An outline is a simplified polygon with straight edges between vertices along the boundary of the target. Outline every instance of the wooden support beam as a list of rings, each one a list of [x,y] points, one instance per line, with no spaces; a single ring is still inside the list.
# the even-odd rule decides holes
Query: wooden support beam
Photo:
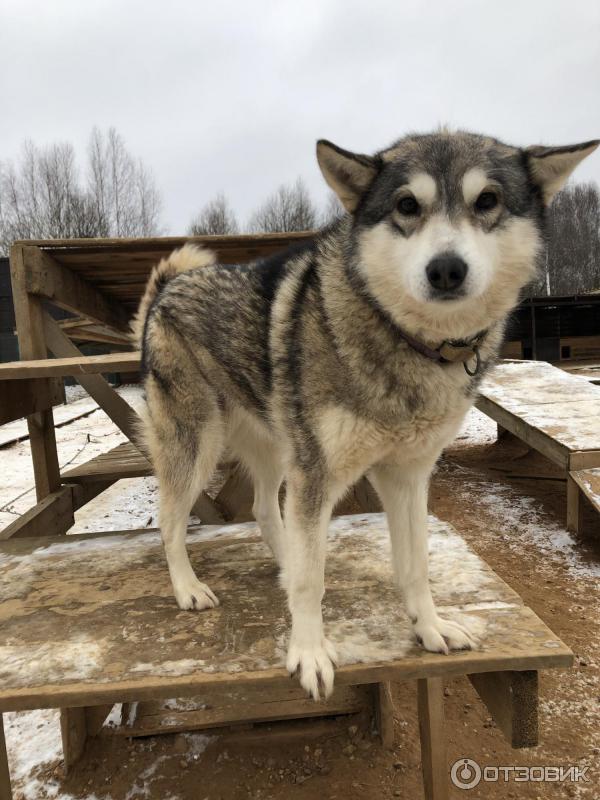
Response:
[[[374,693],[375,713],[377,726],[383,747],[389,750],[393,749],[394,743],[394,709],[390,681],[374,684]]]
[[[225,523],[226,521],[215,501],[208,495],[202,491],[194,504],[191,511],[192,514],[198,517],[203,524],[212,525],[220,525]]]
[[[216,498],[217,506],[222,509],[227,520],[237,522],[250,521],[254,519],[252,512],[254,493],[252,483],[243,467],[238,463],[232,469]]]
[[[418,680],[418,707],[422,768],[425,800],[448,800],[448,782],[446,744],[446,739],[444,725],[444,709],[443,678],[426,678]]]
[[[0,364],[0,381],[7,381],[51,377],[77,376],[81,374],[98,374],[111,372],[137,372],[140,368],[141,355],[139,351],[116,353],[103,355],[85,356],[81,354],[74,357],[8,362]],[[60,331],[65,331],[59,326]]]
[[[133,443],[138,444],[140,438],[135,427],[139,422],[139,417],[131,407],[109,384],[101,375],[76,374],[76,379],[96,401],[105,412],[117,426]],[[49,350],[58,358],[83,358],[78,349],[69,339],[56,322],[45,312],[43,318],[43,327]]]
[[[567,475],[567,515],[566,522],[567,530],[574,533],[580,533],[580,524],[582,513],[582,507],[580,499],[580,488],[578,484],[574,479],[570,471]]]
[[[118,300],[106,296],[90,283],[57,262],[47,253],[36,246],[21,246],[26,264],[26,289],[29,293],[43,297],[62,308],[80,315],[84,315],[95,322],[106,325],[119,331],[129,331],[129,314],[123,309]]]
[[[96,497],[115,483],[115,479],[111,480],[103,480],[91,482],[87,482],[83,484],[72,484],[73,504],[74,510],[77,510],[86,504],[90,502]]]
[[[100,733],[106,719],[112,710],[114,704],[105,704],[100,706],[92,706],[84,708],[86,727],[86,735],[89,737],[95,737]]]
[[[24,379],[20,381],[3,380],[0,374],[0,425],[16,420],[31,414],[52,409],[53,405],[58,405],[64,403],[64,388],[61,381],[54,381]],[[26,364],[31,362],[18,362]]]
[[[85,749],[87,736],[86,715],[86,710],[83,706],[78,708],[61,708],[60,713],[60,721],[65,769],[65,773],[68,773],[81,757]]]
[[[43,309],[39,299],[30,295],[27,289],[27,266],[24,260],[24,248],[20,246],[12,246],[10,253],[10,264],[14,306],[21,359],[25,360],[47,358],[47,352],[43,320]],[[60,487],[60,478],[52,409],[46,409],[34,413],[28,416],[28,424],[37,498],[39,501]],[[48,384],[44,391],[48,396],[57,389]]]
[[[378,513],[382,511],[382,507],[380,499],[377,493],[367,478],[363,476],[355,485],[353,491],[356,499],[362,511],[366,513]]]
[[[538,745],[538,672],[534,670],[527,671],[513,671],[470,674],[469,679],[491,715],[512,748],[532,747]]]
[[[12,794],[10,777],[6,745],[3,724],[2,715],[0,712],[0,800],[12,800]]]
[[[74,524],[74,507],[72,495],[72,486],[63,486],[56,491],[46,496],[38,503],[19,517],[7,527],[0,531],[0,542],[11,538],[62,535]]]

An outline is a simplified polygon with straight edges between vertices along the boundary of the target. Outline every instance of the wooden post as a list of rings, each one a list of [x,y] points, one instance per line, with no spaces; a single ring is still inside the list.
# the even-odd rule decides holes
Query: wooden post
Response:
[[[74,764],[79,760],[84,751],[87,737],[86,710],[84,707],[75,707],[71,708],[61,708],[60,713],[61,736],[62,740],[65,769],[65,773],[69,772]]]
[[[12,800],[12,794],[9,770],[7,752],[2,718],[2,714],[0,712],[0,800]]]
[[[525,671],[509,671],[469,674],[469,679],[497,725],[512,748],[532,747],[538,745],[538,673],[534,669]]]
[[[580,488],[569,472],[567,474],[567,528],[570,532],[579,533],[581,525],[581,513],[582,511],[580,497]]]
[[[374,694],[375,716],[382,744],[385,749],[392,750],[394,743],[394,708],[392,699],[391,686],[391,682],[382,682],[374,685]]]
[[[448,787],[446,741],[444,726],[444,706],[443,683],[442,678],[435,678],[418,679],[418,707],[424,794],[426,800],[448,800]]]
[[[11,249],[10,258],[11,278],[20,356],[22,360],[47,358],[47,350],[43,324],[43,311],[41,301],[27,292],[27,274],[28,266],[24,258],[24,248],[15,244]],[[59,488],[60,478],[52,409],[47,409],[31,414],[27,417],[37,496],[38,501]]]

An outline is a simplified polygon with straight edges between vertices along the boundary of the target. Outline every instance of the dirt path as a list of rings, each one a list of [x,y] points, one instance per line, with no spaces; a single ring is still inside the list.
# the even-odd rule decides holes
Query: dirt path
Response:
[[[511,751],[466,680],[448,682],[446,708],[450,763],[460,757],[472,758],[481,765],[575,765],[588,768],[588,783],[483,783],[468,792],[452,787],[450,798],[576,798],[596,800],[600,793],[600,624],[598,584],[600,573],[600,520],[590,516],[586,540],[575,544],[564,529],[565,483],[552,467],[515,440],[471,447],[458,446],[443,459],[431,485],[432,512],[454,524],[472,546],[576,653],[578,661],[572,670],[541,675],[541,745],[531,750]],[[20,780],[15,797],[81,799],[146,800],[286,800],[290,798],[321,800],[403,797],[412,800],[422,798],[414,684],[394,686],[396,744],[393,752],[384,751],[363,721],[350,718],[316,726],[284,725],[276,741],[261,730],[237,733],[230,737],[194,735],[165,736],[133,741],[96,740],[73,777],[63,780],[61,764],[56,754],[49,764]],[[48,717],[40,717],[42,731]]]

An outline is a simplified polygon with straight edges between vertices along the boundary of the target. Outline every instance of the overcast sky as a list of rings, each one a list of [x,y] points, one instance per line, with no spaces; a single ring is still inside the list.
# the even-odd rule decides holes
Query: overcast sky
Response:
[[[324,136],[347,148],[367,152],[377,150],[409,131],[430,129],[443,123],[488,133],[516,144],[564,144],[600,137],[600,0],[506,0],[490,3],[474,0],[359,0],[302,0],[273,2],[78,0],[0,0],[0,160],[18,157],[22,141],[28,137],[41,144],[70,139],[83,156],[92,125],[117,127],[133,153],[142,157],[152,169],[162,195],[164,227],[172,234],[184,233],[192,215],[216,192],[225,192],[242,221],[278,184],[303,176],[316,200],[324,203],[326,191],[314,158],[315,140]],[[600,153],[594,154],[576,173],[577,180],[600,180]]]

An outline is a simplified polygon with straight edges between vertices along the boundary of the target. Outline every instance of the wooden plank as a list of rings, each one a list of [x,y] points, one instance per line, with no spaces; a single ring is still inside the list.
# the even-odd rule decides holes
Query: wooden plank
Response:
[[[596,510],[600,511],[600,467],[593,469],[587,469],[572,471],[569,476]]]
[[[85,748],[87,736],[85,708],[79,707],[60,708],[60,723],[63,751],[65,771],[68,774],[83,754]]]
[[[99,480],[101,481],[89,482],[80,485],[72,484],[73,509],[77,510],[93,500],[100,494],[112,486],[116,482],[113,480]]]
[[[580,487],[573,477],[573,472],[567,473],[567,502],[566,525],[568,531],[576,533],[580,531],[581,512],[580,495]]]
[[[222,524],[226,521],[217,504],[211,497],[202,491],[192,507],[191,513],[200,519],[203,524],[216,525]]]
[[[12,289],[21,360],[46,358],[47,352],[43,320],[43,309],[39,299],[28,295],[27,282],[29,265],[25,263],[23,247],[13,246],[10,252],[10,264]],[[28,415],[28,425],[37,496],[39,501],[60,487],[60,479],[52,410],[48,409]],[[46,391],[50,393],[56,390],[49,387]]]
[[[104,295],[95,286],[58,263],[46,252],[35,246],[27,245],[22,248],[27,267],[26,278],[26,288],[29,293],[43,297],[62,308],[77,314],[83,314],[95,322],[106,325],[119,331],[129,331],[129,315],[120,305],[116,299]]]
[[[123,238],[60,239],[40,240],[18,240],[16,244],[26,246],[34,246],[42,248],[51,255],[62,256],[79,253],[86,256],[95,253],[103,253],[113,251],[121,253],[142,253],[147,252],[168,253],[186,243],[193,243],[209,247],[216,250],[269,248],[278,249],[313,238],[317,231],[303,231],[301,232],[270,233],[211,236],[147,237]]]
[[[100,480],[108,480],[112,482],[124,478],[145,477],[153,474],[153,469],[149,460],[131,443],[127,442],[78,466],[72,468],[62,474],[61,479],[66,482],[83,484],[90,483],[95,483]]]
[[[355,498],[363,512],[368,513],[377,513],[382,511],[382,507],[380,499],[376,492],[366,477],[362,477],[354,486],[353,491]]]
[[[391,682],[387,681],[378,683],[374,685],[374,695],[375,715],[378,729],[382,744],[385,748],[389,750],[393,749],[394,743],[394,708],[391,687]]]
[[[484,396],[480,396],[476,404],[477,408],[495,421],[503,428],[519,438],[534,449],[561,466],[567,468],[569,455],[569,449],[544,432],[531,426],[521,418]]]
[[[10,380],[3,380],[0,373],[0,426],[31,414],[47,410],[64,402],[64,388],[61,381],[35,381],[27,378],[18,382]]]
[[[139,370],[141,355],[140,351],[88,356],[81,354],[71,357],[0,363],[0,381],[18,380],[37,378],[53,377],[76,376],[80,374],[97,374],[111,372],[135,372]]]
[[[533,670],[519,672],[515,671],[492,672],[469,675],[469,679],[487,708],[490,714],[512,748],[535,747],[538,743],[538,672]]]
[[[246,471],[240,464],[236,464],[216,497],[216,503],[219,508],[223,509],[225,517],[228,521],[244,522],[254,519],[252,512],[254,493],[252,483]]]
[[[113,731],[116,735],[135,737],[195,730],[219,728],[242,723],[253,723],[340,715],[360,712],[369,707],[369,687],[357,686],[337,686],[329,700],[316,703],[295,686],[291,686],[284,690],[274,693],[251,687],[239,691],[233,690],[222,692],[218,688],[183,702],[179,700],[174,704],[170,701],[139,703],[134,724],[124,724]]]
[[[590,450],[582,452],[574,452],[570,454],[568,466],[568,471],[573,471],[584,470],[589,468],[600,467],[600,450]]]
[[[74,510],[71,486],[64,486],[43,498],[40,502],[23,514],[7,527],[0,531],[0,542],[11,538],[49,536],[63,535],[74,523]]]
[[[93,737],[97,736],[100,732],[106,719],[111,712],[114,704],[106,704],[99,706],[93,706],[84,708],[86,736]]]
[[[12,793],[5,736],[4,731],[2,714],[0,712],[0,800],[12,800]]]
[[[425,800],[447,800],[448,794],[447,754],[445,728],[443,682],[442,678],[418,679],[418,707],[422,768]]]
[[[158,533],[131,534],[124,546],[123,536],[79,536],[69,557],[55,539],[23,539],[2,544],[0,564],[0,640],[11,643],[0,658],[0,710],[65,706],[83,706],[200,694],[216,688],[241,690],[252,685],[276,692],[292,685],[281,663],[280,639],[287,631],[285,596],[278,585],[276,565],[265,544],[258,540],[258,525],[231,526],[232,538],[206,528],[187,535],[187,549],[200,577],[222,598],[220,607],[199,614],[177,610]],[[486,632],[483,648],[445,656],[426,652],[410,641],[410,624],[385,569],[373,569],[382,559],[388,534],[379,516],[362,515],[331,522],[325,604],[325,627],[347,619],[364,645],[352,645],[355,662],[340,666],[335,673],[338,686],[508,670],[529,670],[571,665],[573,654],[495,574],[460,545],[450,526],[430,518],[431,536],[443,538],[444,546],[432,549],[432,588],[439,606],[467,608]],[[92,652],[95,642],[102,641],[102,658],[81,659],[81,642],[88,642]],[[359,660],[362,646],[370,652],[385,652],[387,661]],[[450,567],[456,574],[459,591],[442,578]],[[28,580],[24,586],[14,565],[26,562]],[[362,593],[361,616],[356,617],[356,591]],[[69,665],[68,673],[54,668],[57,659]],[[386,627],[373,626],[373,615],[386,621]],[[14,608],[15,591],[21,602]]]
[[[136,427],[140,422],[138,415],[129,405],[109,384],[101,375],[78,374],[74,376],[130,441],[138,444],[140,439]],[[76,346],[72,343],[58,325],[48,314],[44,312],[43,321],[43,326],[48,347],[57,358],[83,358]]]

